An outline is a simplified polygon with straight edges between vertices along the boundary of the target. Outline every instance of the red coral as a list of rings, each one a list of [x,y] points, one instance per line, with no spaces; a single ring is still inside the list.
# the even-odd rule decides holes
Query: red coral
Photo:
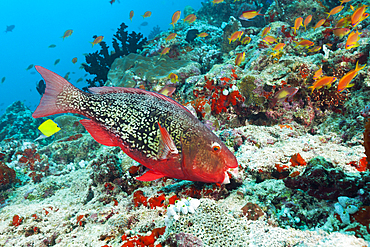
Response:
[[[363,172],[367,170],[368,163],[366,159],[366,157],[361,158],[358,162],[356,161],[352,161],[347,164],[350,165],[356,168],[359,172]]]
[[[18,226],[22,223],[23,217],[22,219],[19,215],[15,215],[13,216],[12,225],[14,226]]]
[[[303,159],[299,153],[297,153],[293,155],[290,160],[291,164],[292,167],[301,166],[305,166],[306,164],[305,160]]]
[[[139,190],[135,192],[134,192],[133,196],[133,200],[135,207],[137,207],[141,204],[145,206],[147,206],[147,197],[146,197],[143,195],[143,191]]]
[[[165,230],[165,226],[160,228],[156,228],[152,230],[150,235],[146,236],[136,235],[132,237],[128,238],[126,237],[128,236],[124,235],[120,238],[124,241],[127,241],[120,247],[125,247],[150,246],[154,246],[154,243],[159,236],[164,234]],[[155,247],[162,247],[161,243],[157,245],[155,245]]]
[[[164,205],[165,199],[166,199],[164,194],[163,194],[149,198],[148,202],[152,210],[153,209],[156,207],[163,207]]]

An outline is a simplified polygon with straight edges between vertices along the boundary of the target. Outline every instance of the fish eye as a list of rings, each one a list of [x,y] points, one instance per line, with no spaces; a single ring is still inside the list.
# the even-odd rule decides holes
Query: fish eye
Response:
[[[211,144],[213,145],[211,146],[213,151],[215,152],[219,152],[221,149],[220,143],[219,145],[216,141],[215,143]]]

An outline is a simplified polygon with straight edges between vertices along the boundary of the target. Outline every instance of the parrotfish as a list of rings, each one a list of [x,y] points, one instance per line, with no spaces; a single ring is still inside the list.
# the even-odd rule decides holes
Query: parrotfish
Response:
[[[143,181],[151,181],[165,176],[177,179],[215,183],[229,183],[229,172],[237,174],[238,163],[234,155],[218,137],[204,125],[188,110],[177,102],[163,95],[136,88],[108,87],[89,87],[90,93],[83,92],[58,75],[40,66],[35,66],[36,70],[41,74],[46,83],[46,90],[37,108],[32,116],[36,118],[67,112],[81,114],[89,119],[79,120],[96,141],[107,146],[118,146],[130,157],[150,169],[143,175],[136,179]]]

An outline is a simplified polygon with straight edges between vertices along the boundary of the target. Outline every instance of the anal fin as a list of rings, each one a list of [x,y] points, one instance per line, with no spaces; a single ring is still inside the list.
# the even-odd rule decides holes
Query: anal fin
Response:
[[[149,170],[141,176],[134,178],[140,181],[151,181],[164,177],[165,175],[161,173],[153,171],[154,170]]]
[[[92,120],[87,119],[83,119],[79,121],[86,129],[95,140],[99,143],[106,146],[118,146],[121,144],[120,143],[117,138],[116,138],[111,134],[102,126]]]

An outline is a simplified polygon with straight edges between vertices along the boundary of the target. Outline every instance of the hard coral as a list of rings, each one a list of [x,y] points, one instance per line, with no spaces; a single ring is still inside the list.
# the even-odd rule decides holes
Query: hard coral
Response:
[[[365,180],[355,176],[348,175],[334,167],[333,164],[321,157],[317,157],[310,160],[305,171],[301,176],[292,177],[288,177],[284,182],[287,187],[294,189],[300,189],[307,192],[311,196],[321,199],[328,200],[335,200],[339,196],[355,197],[359,189],[363,188],[365,185]]]
[[[88,64],[83,64],[85,71],[91,74],[97,76],[92,80],[87,80],[89,87],[97,86],[96,83],[99,83],[100,86],[103,86],[104,82],[107,80],[107,76],[112,64],[116,58],[125,56],[131,53],[135,53],[139,50],[142,50],[146,40],[141,33],[132,32],[129,34],[126,30],[127,26],[123,23],[122,23],[114,36],[112,44],[114,49],[114,52],[109,53],[108,49],[109,47],[104,41],[99,43],[101,50],[93,53],[89,53],[86,57],[86,63]]]

